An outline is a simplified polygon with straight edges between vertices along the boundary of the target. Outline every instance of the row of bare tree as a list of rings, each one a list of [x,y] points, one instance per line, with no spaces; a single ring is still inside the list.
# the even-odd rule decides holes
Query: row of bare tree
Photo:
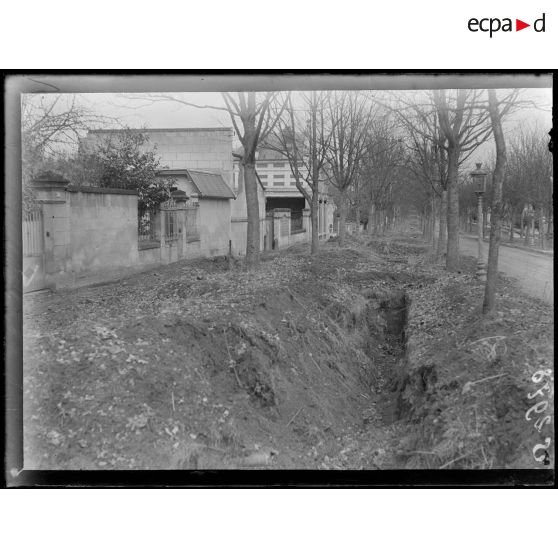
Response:
[[[516,231],[519,226],[519,236],[524,239],[525,244],[535,243],[535,230],[538,230],[538,241],[540,248],[545,249],[553,234],[552,154],[549,150],[544,131],[535,127],[516,130],[507,143],[507,162],[503,193],[502,218],[508,232],[510,241],[514,240]],[[460,210],[462,217],[462,227],[471,229],[473,218],[477,219],[477,204],[474,192],[476,187],[463,176],[460,200]],[[486,199],[484,218],[485,229],[490,216],[493,192],[492,183],[492,172],[495,161],[491,161],[488,169]]]

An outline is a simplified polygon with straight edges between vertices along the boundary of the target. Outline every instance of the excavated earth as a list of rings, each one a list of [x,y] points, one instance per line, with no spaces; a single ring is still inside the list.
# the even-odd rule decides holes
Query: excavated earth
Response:
[[[309,257],[307,245],[265,256],[258,270],[246,273],[240,262],[224,258],[208,261],[181,262],[112,283],[67,291],[30,294],[24,299],[24,466],[29,469],[219,469],[223,468],[386,469],[426,466],[415,456],[430,453],[428,466],[441,466],[461,452],[463,447],[437,454],[422,436],[417,401],[431,391],[436,364],[421,361],[423,353],[413,345],[423,382],[414,382],[416,366],[409,366],[409,309],[416,294],[436,287],[440,268],[425,260],[425,248],[412,239],[403,244],[351,240],[343,250],[327,242],[318,255]]]

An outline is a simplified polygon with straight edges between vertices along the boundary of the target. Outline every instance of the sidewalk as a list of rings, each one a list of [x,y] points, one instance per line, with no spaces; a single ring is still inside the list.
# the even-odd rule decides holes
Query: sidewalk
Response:
[[[504,240],[500,239],[500,245],[521,250],[532,253],[553,257],[553,250],[551,249],[543,250],[539,248],[532,246],[526,246],[523,244],[519,244],[513,243],[508,240]],[[460,231],[460,236],[461,236],[477,240],[477,235],[469,233],[465,233]],[[489,232],[483,241],[488,245],[489,239]]]

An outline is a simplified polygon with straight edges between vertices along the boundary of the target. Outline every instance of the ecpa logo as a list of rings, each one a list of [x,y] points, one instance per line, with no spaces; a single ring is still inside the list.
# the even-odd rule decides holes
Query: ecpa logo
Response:
[[[468,22],[468,29],[472,32],[488,32],[491,39],[493,34],[500,31],[505,32],[512,32],[513,30],[512,18],[484,18],[480,19],[472,18]],[[543,13],[541,18],[535,20],[532,26],[535,32],[545,32],[545,13]],[[528,27],[532,25],[519,19],[515,19],[515,31],[520,31]]]

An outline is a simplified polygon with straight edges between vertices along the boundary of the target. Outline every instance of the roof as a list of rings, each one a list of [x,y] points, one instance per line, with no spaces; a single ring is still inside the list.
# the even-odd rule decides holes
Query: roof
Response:
[[[193,183],[199,194],[200,198],[232,199],[236,198],[220,174],[205,172],[206,171],[188,170],[187,173]]]

